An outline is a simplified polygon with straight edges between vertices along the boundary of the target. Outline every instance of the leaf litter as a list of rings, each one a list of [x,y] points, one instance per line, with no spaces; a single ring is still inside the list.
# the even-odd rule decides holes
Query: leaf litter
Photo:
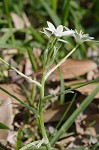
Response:
[[[13,105],[18,102],[11,98],[6,94],[4,92],[0,91],[0,99],[3,100],[9,100],[12,104],[8,105],[8,109],[3,109],[3,113],[5,117],[12,119],[10,120],[8,119],[6,123],[9,127],[12,127],[13,131],[10,131],[0,132],[1,138],[2,140],[6,140],[1,144],[7,145],[6,144],[15,149],[16,140],[17,132],[18,129],[21,128],[23,129],[23,133],[25,138],[22,138],[22,141],[26,144],[30,143],[34,139],[40,139],[40,135],[35,120],[34,116],[30,113],[30,120],[27,119],[28,117],[29,112],[24,108],[18,104],[19,105]],[[72,128],[68,131],[64,133],[64,134],[56,144],[56,146],[60,149],[65,149],[65,148],[69,149],[73,147],[78,147],[82,145],[82,146],[89,147],[92,145],[90,144],[96,144],[98,139],[99,130],[98,129],[98,123],[99,117],[98,112],[99,106],[95,104],[94,100],[91,105],[94,105],[93,110],[94,114],[90,114],[91,111],[90,106],[86,109],[86,113],[84,112],[75,120],[75,124],[73,124],[73,130]],[[72,87],[73,87],[77,84],[99,77],[99,72],[98,67],[96,63],[90,60],[67,59],[60,67],[65,81],[65,86]],[[46,129],[47,129],[50,135],[52,135],[56,130],[56,125],[60,120],[65,111],[69,104],[71,99],[72,99],[72,93],[68,93],[65,97],[66,100],[64,104],[62,105],[59,104],[59,97],[57,97],[53,100],[51,99],[47,105],[45,109],[44,116],[44,121],[46,125]],[[21,89],[20,86],[21,83],[24,83],[29,90],[31,90],[31,86],[26,82],[25,83],[23,79],[21,82],[17,82],[20,80],[20,77],[15,74],[11,71],[11,74],[9,74],[9,77],[13,77],[9,80],[14,84],[0,84],[0,86],[24,101],[26,101],[27,100],[26,95],[23,94]],[[76,89],[77,93],[77,97],[75,101],[70,110],[65,117],[62,123],[68,119],[68,118],[73,112],[77,107],[81,100],[82,100],[94,90],[98,83],[96,84],[90,84],[85,86],[78,89]],[[20,65],[16,64],[16,67],[19,67],[19,69],[29,76],[35,77],[39,80],[42,73],[42,69],[39,70],[35,73],[33,72],[31,64],[29,59],[25,54],[24,60],[26,60],[22,62],[23,58],[21,61]],[[55,70],[48,80],[46,94],[49,93],[53,94],[57,93],[60,89],[59,85],[60,77],[58,71],[59,70]],[[15,14],[13,12],[12,14],[12,18],[15,28],[18,29],[24,28],[25,26],[29,27],[31,25],[25,13],[23,14],[23,18],[21,18]],[[10,61],[15,65],[13,57],[18,54],[16,49],[12,49],[10,50],[5,50],[3,51],[3,55],[7,61]],[[40,58],[42,50],[34,48],[33,53],[37,61],[39,67],[42,67],[42,64]],[[35,106],[38,101],[39,97],[37,92],[37,97],[35,102]],[[98,102],[99,96],[99,92],[95,97]],[[73,135],[68,135],[73,131]],[[18,22],[20,22],[22,26],[20,26]],[[1,117],[1,122],[4,122]],[[9,113],[7,111],[10,109]],[[16,75],[16,80],[15,78]]]
[[[93,112],[95,112],[95,114],[90,114],[91,108],[90,110],[90,105],[86,110],[87,114],[82,113],[76,120],[74,125],[74,134],[70,136],[65,138],[65,136],[69,134],[69,132],[64,133],[64,135],[62,139],[60,139],[60,141],[56,143],[56,147],[63,149],[67,146],[67,148],[78,147],[84,144],[88,146],[88,143],[90,146],[90,143],[88,139],[88,136],[93,138],[96,142],[97,141],[98,129],[97,125],[98,123],[97,121],[99,116],[95,110],[97,110],[98,105],[97,104],[96,106],[94,102],[94,100],[91,105],[94,105],[93,109]],[[65,85],[69,87],[72,87],[82,82],[86,82],[87,80],[88,74],[86,78],[87,79],[74,80],[80,77],[85,76],[85,74],[87,74],[91,71],[97,70],[97,66],[94,62],[90,61],[82,61],[70,59],[61,66],[62,69],[63,77],[66,80]],[[56,101],[50,101],[50,103],[46,108],[44,115],[44,122],[46,123],[46,127],[49,133],[51,134],[56,131],[55,126],[55,125],[61,118],[64,113],[70,102],[71,92],[70,94],[68,93],[66,98],[67,100],[64,105],[59,106],[59,102],[57,102],[57,99],[59,99],[59,97],[56,98]],[[38,132],[38,128],[37,128],[35,120],[31,114],[31,125],[25,124],[23,123],[26,116],[28,117],[28,112],[27,110],[22,108],[23,107],[16,107],[15,113],[14,114],[14,118],[13,122],[14,128],[24,128],[24,131],[27,136],[26,135],[25,143],[29,143],[33,138],[33,136],[28,135],[28,131],[29,133],[32,127],[33,128],[32,133],[34,133],[34,138],[39,139],[40,139]],[[89,95],[94,89],[97,85],[93,84],[89,84],[76,90],[78,93],[77,100],[75,100],[75,101],[67,115],[65,117],[63,121],[63,122],[68,119],[68,118],[73,112],[77,107],[78,104],[80,103],[81,99],[83,100],[85,96]],[[16,84],[1,84],[0,86],[7,89],[10,93],[14,94],[21,99],[25,101],[26,101],[26,96],[22,94],[22,91],[20,87]],[[57,71],[55,71],[52,76],[55,78],[48,80],[48,83],[47,92],[51,93],[55,93],[55,89],[53,89],[55,83],[56,83],[55,87],[59,86],[59,76]],[[10,135],[6,137],[8,141],[7,142],[14,146],[11,147],[15,147],[16,138],[17,130],[16,130],[12,132],[9,131]],[[26,75],[29,71],[31,75],[31,66],[29,62],[28,64],[28,58],[27,58],[25,71]],[[8,98],[8,95],[7,95],[1,91],[0,90],[0,95],[2,99],[4,99]],[[98,93],[95,97],[97,101],[99,97]],[[37,77],[39,78],[40,74],[36,73]],[[15,116],[23,116],[23,120],[21,117],[16,118],[18,117]],[[17,102],[13,100],[12,104]],[[86,69],[82,66],[84,66],[87,65]],[[56,94],[60,87],[58,90],[56,87]],[[91,78],[93,78],[94,73],[93,73]],[[22,109],[23,110],[24,114],[22,115]],[[51,87],[48,85],[52,83]],[[92,125],[94,119],[95,123],[93,124]],[[21,119],[20,122],[17,120]],[[77,68],[82,68],[81,70]],[[28,140],[27,137],[30,136]],[[42,71],[40,71],[41,75]],[[79,97],[79,93],[80,91],[80,95]],[[29,86],[28,83],[27,86]],[[34,102],[37,103],[37,101]]]

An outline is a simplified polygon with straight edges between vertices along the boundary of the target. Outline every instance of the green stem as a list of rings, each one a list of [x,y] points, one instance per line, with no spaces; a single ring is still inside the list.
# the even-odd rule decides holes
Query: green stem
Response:
[[[74,52],[75,52],[75,51],[78,47],[80,44],[78,44],[74,47],[75,48],[71,50],[73,51],[69,51],[71,52],[65,56],[59,63],[46,73],[45,77],[45,81],[47,79],[52,72],[54,72],[54,70],[56,70],[61,64],[65,62],[68,57]]]
[[[46,141],[46,146],[47,150],[51,150],[51,146],[49,142],[49,139],[48,139],[44,125],[43,112],[43,101],[44,95],[45,81],[44,79],[45,73],[43,73],[42,78],[41,84],[42,86],[40,90],[40,95],[39,108],[39,121],[41,132],[43,137],[47,142]]]

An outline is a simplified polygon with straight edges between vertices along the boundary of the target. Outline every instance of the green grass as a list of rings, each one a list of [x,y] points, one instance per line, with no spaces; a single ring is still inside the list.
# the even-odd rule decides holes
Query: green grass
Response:
[[[86,32],[95,37],[95,40],[99,40],[99,34],[98,36],[99,28],[99,0],[90,1],[90,3],[84,2],[81,3],[80,1],[68,0],[61,1],[61,0],[35,0],[37,1],[31,0],[26,2],[24,1],[19,1],[15,0],[15,1],[10,0],[8,1],[4,0],[0,2],[0,55],[2,56],[5,49],[9,50],[14,48],[18,50],[17,57],[21,54],[23,55],[27,54],[29,57],[32,66],[32,70],[35,72],[40,69],[34,56],[32,52],[32,48],[39,48],[44,52],[45,48],[48,43],[48,41],[45,36],[38,31],[42,31],[42,28],[47,26],[46,21],[52,22],[56,27],[60,24],[65,25],[68,27],[79,30],[83,30],[86,34]],[[77,108],[74,112],[62,126],[60,126],[64,119],[64,118],[69,111],[75,99],[76,95],[74,93],[74,97],[66,110],[57,126],[58,130],[55,135],[51,140],[53,146],[59,139],[63,135],[64,131],[66,131],[70,128],[79,114],[84,111],[93,100],[95,95],[99,92],[99,87],[97,87],[81,104],[79,108]],[[36,87],[34,84],[32,88],[32,94],[28,93],[27,88],[24,88],[24,92],[29,101],[25,102],[18,98],[17,97],[1,87],[0,89],[18,101],[23,106],[30,110],[36,116],[38,116],[38,113],[34,106],[34,102],[36,91]],[[48,95],[43,98],[44,102],[46,102],[50,99],[55,96],[60,96],[60,104],[64,104],[64,94],[91,83],[99,83],[99,78],[88,82],[77,85],[75,87],[64,90],[64,80],[62,76],[61,70],[59,68],[61,91],[55,95]],[[14,12],[22,18],[22,13],[25,12],[31,24],[31,27],[26,27],[22,29],[15,29],[13,25],[12,19],[10,13]],[[87,43],[80,46],[78,51],[77,51],[70,57],[80,59],[87,59],[87,49],[91,47],[92,49],[97,51],[98,47],[99,47],[99,43]],[[75,42],[69,39],[68,38],[69,46],[63,43],[59,53],[59,57],[57,57],[57,60],[65,56],[68,52],[70,50],[75,46]],[[21,148],[23,143],[22,143],[21,139],[22,134],[19,128],[17,138],[17,149]],[[92,150],[96,150],[99,144],[96,144]],[[0,127],[5,128],[7,127],[0,123]],[[0,69],[2,76],[4,72],[0,67]],[[42,53],[39,58],[42,62]],[[42,150],[47,149],[44,147],[39,148]],[[98,55],[96,60],[98,63]],[[5,75],[3,79],[5,82]],[[5,68],[6,72],[8,70]],[[32,150],[34,148],[29,148]],[[57,148],[53,148],[53,150],[55,149]]]

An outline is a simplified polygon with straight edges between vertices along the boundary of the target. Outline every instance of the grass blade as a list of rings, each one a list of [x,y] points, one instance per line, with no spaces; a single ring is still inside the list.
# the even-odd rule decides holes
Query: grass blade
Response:
[[[9,130],[11,129],[4,124],[0,122],[0,129],[4,129]]]
[[[70,4],[70,0],[65,0],[63,6],[62,19],[62,23],[64,26],[68,18],[69,14]]]
[[[56,13],[58,5],[58,0],[51,0],[52,4],[53,11]]]
[[[28,48],[27,49],[28,55],[32,65],[32,69],[35,71],[39,70],[38,69],[38,67],[35,59],[32,52],[32,49]]]
[[[1,90],[9,95],[15,99],[19,102],[22,103],[20,104],[27,108],[31,111],[37,116],[38,116],[38,113],[36,109],[32,107],[29,106],[29,105],[18,98],[3,88],[1,86],[0,89]]]
[[[6,43],[6,42],[10,37],[12,34],[12,32],[8,31],[10,32],[6,32],[0,39],[0,46],[2,43],[2,45]]]
[[[64,81],[64,80],[61,69],[60,68],[59,66],[58,69],[58,70],[60,78],[60,89],[61,87],[60,91],[63,92],[65,90]],[[66,95],[62,94],[60,96],[60,104],[64,104],[65,96]]]
[[[29,27],[28,29],[27,27],[27,32],[28,30],[32,32],[31,33],[35,39],[37,41],[43,44],[45,42],[41,35],[40,34],[35,28],[31,27]]]
[[[59,18],[49,6],[45,0],[39,0],[40,2],[43,6],[49,15],[52,20],[57,27],[61,22]]]
[[[21,134],[21,129],[18,130],[17,139],[16,150],[18,150],[22,147]]]
[[[57,131],[56,135],[52,138],[51,142],[52,146],[59,138],[63,133],[65,131],[69,129],[69,128],[73,123],[79,114],[85,110],[90,103],[91,103],[95,96],[99,91],[99,86],[97,86],[97,88],[86,98],[85,99],[80,105],[69,118],[62,126],[59,130],[60,131]]]
[[[56,127],[56,129],[58,129],[60,125],[69,111],[71,107],[75,100],[77,94],[78,93],[74,94],[74,96],[70,102],[69,106],[68,106],[60,120]]]
[[[12,24],[10,15],[9,10],[9,8],[8,3],[9,5],[8,1],[4,0],[3,0],[4,2],[5,9],[8,21],[9,28],[12,34],[11,37],[13,45],[15,43],[15,39],[12,29]]]

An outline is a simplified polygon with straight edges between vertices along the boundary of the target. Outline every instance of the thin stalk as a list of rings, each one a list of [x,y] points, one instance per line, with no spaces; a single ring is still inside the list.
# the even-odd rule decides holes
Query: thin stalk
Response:
[[[21,76],[27,80],[29,82],[33,84],[35,84],[40,88],[41,88],[41,84],[38,82],[34,80],[32,80],[32,79],[21,72],[9,64],[0,57],[0,59],[3,63],[16,72]]]
[[[60,89],[61,87],[60,91],[63,92],[65,90],[64,81],[64,80],[61,69],[60,68],[59,66],[58,69],[58,70],[60,78]],[[64,104],[65,96],[66,95],[62,94],[60,96],[60,103],[61,105]]]
[[[47,136],[44,124],[43,113],[43,104],[44,94],[45,82],[44,77],[45,73],[43,73],[42,78],[41,84],[42,86],[40,89],[40,95],[39,108],[39,121],[41,132],[43,137],[47,142],[46,141],[46,146],[47,150],[51,150],[51,146],[49,142],[49,140]]]
[[[71,50],[71,52],[64,57],[59,63],[46,73],[45,77],[45,81],[49,76],[49,75],[57,69],[61,64],[65,62],[68,57],[74,52],[75,52],[75,51],[78,47],[80,44],[77,44],[73,50]]]
[[[58,67],[58,71],[60,78],[60,92],[63,92],[65,90],[64,81],[64,80],[61,69],[62,68]],[[62,94],[60,96],[60,104],[63,104],[64,102],[65,96],[66,95]],[[56,65],[57,64],[57,60],[55,60]]]

